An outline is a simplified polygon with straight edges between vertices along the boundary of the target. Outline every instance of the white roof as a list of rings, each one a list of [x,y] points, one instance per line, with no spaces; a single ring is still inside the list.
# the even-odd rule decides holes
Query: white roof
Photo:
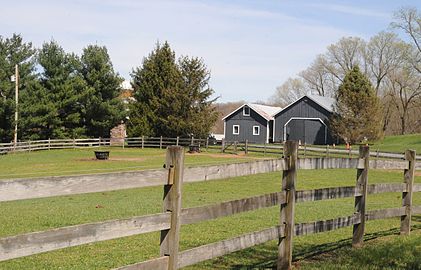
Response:
[[[335,101],[335,99],[328,97],[317,95],[307,95],[307,97],[311,99],[318,104],[330,112],[333,112]]]
[[[258,104],[253,104],[249,103],[248,106],[261,115],[265,118],[269,120],[273,120],[273,117],[275,113],[276,113],[283,108],[280,107],[270,106]]]
[[[223,121],[237,111],[245,106],[247,106],[249,107],[264,118],[269,121],[274,119],[273,117],[276,113],[282,109],[281,107],[270,106],[258,104],[249,103],[245,104],[244,104],[238,108],[233,111],[222,119]]]

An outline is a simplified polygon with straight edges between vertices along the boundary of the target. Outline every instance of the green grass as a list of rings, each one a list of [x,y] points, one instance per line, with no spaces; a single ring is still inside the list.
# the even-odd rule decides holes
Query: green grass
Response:
[[[409,134],[411,135],[388,136],[384,138],[384,139],[373,144],[372,149],[378,149],[381,151],[394,152],[398,152],[400,153],[408,149],[416,150],[417,153],[421,154],[421,134]]]
[[[128,190],[8,202],[0,203],[0,237],[83,223],[155,213],[162,211],[162,186]],[[142,261],[159,255],[159,232],[140,235],[80,246],[7,261],[0,263],[0,269],[107,269]],[[280,172],[228,179],[185,184],[183,188],[183,207],[191,207],[278,191],[281,185]],[[272,207],[220,219],[183,226],[181,230],[181,246],[182,250],[236,236],[245,233],[276,225],[279,221],[279,207]],[[185,269],[243,269],[272,267],[275,262],[277,251],[276,241],[272,241],[265,244],[193,266]],[[294,239],[294,257],[298,263],[311,269],[320,269],[312,256],[316,250],[325,252],[332,250],[342,252],[337,248],[350,246],[351,228],[344,228],[336,231],[300,237]],[[297,204],[295,222],[304,222],[349,215],[353,213],[353,198]],[[311,189],[332,186],[346,186],[355,184],[355,170],[328,170],[304,171],[298,173],[297,189]],[[368,238],[376,237],[382,241],[397,231],[393,229],[399,226],[398,218],[368,222],[367,227]],[[398,207],[401,203],[401,195],[397,193],[386,193],[368,196],[368,209]],[[371,170],[369,176],[370,183],[402,182],[402,172],[390,172]],[[400,237],[392,237],[390,241],[408,241],[418,243],[420,238],[421,218],[417,216],[413,224],[418,230],[413,237],[400,240]],[[421,205],[421,196],[414,196],[414,204]],[[421,184],[421,177],[417,177],[416,182]],[[344,250],[343,256],[350,254]],[[330,260],[326,258],[326,266]]]
[[[96,149],[76,149],[29,152],[4,155],[0,155],[0,179],[21,178],[48,176],[102,173],[119,171],[140,170],[162,168],[165,158],[165,149],[146,149],[128,148],[124,149],[116,147],[110,148],[100,148],[110,150],[110,160],[103,161],[95,160],[93,151]],[[185,165],[206,165],[224,163],[242,162],[254,158],[236,155],[222,154],[214,150],[208,153],[204,152],[197,154],[190,154],[186,152],[185,161]]]

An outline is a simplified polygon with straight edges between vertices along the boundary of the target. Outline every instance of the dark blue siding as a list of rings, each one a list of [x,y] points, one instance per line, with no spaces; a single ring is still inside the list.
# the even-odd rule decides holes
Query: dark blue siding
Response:
[[[288,122],[287,129],[288,139],[295,140],[300,140],[312,144],[323,144],[325,135],[328,144],[332,144],[333,141],[329,127],[329,120],[331,113],[312,100],[306,97],[304,97],[296,103],[286,108],[275,116],[275,136],[274,141],[279,142],[284,141],[284,127]],[[320,121],[314,120],[289,120],[292,118],[301,118],[320,118],[327,126],[327,132],[325,131],[324,126]]]
[[[261,116],[251,109],[250,110],[250,116],[244,116],[242,107],[235,112],[227,118],[225,120],[225,141],[238,141],[243,142],[247,140],[251,143],[262,143],[266,142],[267,134],[267,120]],[[233,125],[240,125],[239,135],[233,135]],[[253,126],[260,126],[260,135],[253,135]]]

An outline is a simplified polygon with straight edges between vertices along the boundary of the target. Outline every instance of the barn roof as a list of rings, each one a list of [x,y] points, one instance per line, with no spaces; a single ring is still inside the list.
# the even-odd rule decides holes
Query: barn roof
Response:
[[[281,107],[270,106],[258,104],[248,103],[246,103],[241,106],[233,111],[222,119],[223,120],[224,120],[245,106],[247,106],[249,107],[258,114],[267,120],[267,121],[275,119],[273,117],[276,113],[282,109]]]
[[[324,108],[330,112],[333,112],[334,105],[335,103],[335,99],[328,97],[317,95],[307,95],[308,99],[309,98]]]
[[[276,112],[274,116],[277,115],[283,111],[297,103],[301,100],[306,97],[310,99],[325,109],[329,112],[333,112],[335,101],[335,99],[328,97],[318,95],[314,95],[308,94],[310,95],[305,95],[293,102],[281,110],[277,112]]]

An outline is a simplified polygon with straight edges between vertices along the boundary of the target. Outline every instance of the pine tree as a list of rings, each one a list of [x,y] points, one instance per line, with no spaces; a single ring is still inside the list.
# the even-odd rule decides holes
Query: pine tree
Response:
[[[184,85],[183,86],[187,96],[186,98],[190,108],[187,119],[188,127],[188,133],[196,137],[203,138],[207,137],[218,117],[218,112],[215,111],[213,104],[217,99],[211,99],[211,97],[214,93],[213,89],[209,87],[210,73],[202,59],[195,57],[191,58],[187,57],[182,57],[179,62]]]
[[[144,59],[142,65],[132,72],[135,102],[130,106],[129,136],[163,136],[170,137],[183,136],[206,137],[217,118],[217,114],[214,110],[212,104],[215,100],[209,100],[214,91],[209,87],[210,74],[202,59],[183,57],[177,61],[174,53],[167,42],[162,45],[158,43],[150,55]]]
[[[377,140],[381,135],[382,122],[380,102],[369,80],[361,72],[357,65],[349,71],[346,75],[336,94],[336,103],[334,107],[334,115],[331,121],[332,129],[336,135],[348,143],[355,143],[363,141],[364,139],[371,140]]]
[[[34,74],[35,66],[35,58],[34,60],[35,50],[32,46],[32,43],[25,43],[20,35],[14,34],[9,38],[0,37],[0,141],[7,142],[12,141],[14,129],[15,97],[15,83],[10,80],[11,76],[15,74],[15,65],[17,64],[19,68],[19,90],[21,94],[25,92],[28,85],[32,83],[35,78]],[[19,120],[18,127],[22,126]]]
[[[181,136],[185,136],[186,125],[184,119],[187,119],[188,106],[187,102],[183,102],[183,93],[181,90],[183,83],[181,77],[180,71],[176,63],[175,53],[171,49],[166,41],[163,45],[157,43],[156,48],[152,51],[148,57],[143,60],[142,66],[137,68],[132,73],[135,103],[131,105],[130,109],[129,136],[138,136],[142,135],[149,136],[166,136],[170,137]]]
[[[125,112],[121,101],[118,97],[120,93],[120,85],[123,80],[114,70],[111,60],[105,47],[94,45],[90,45],[84,49],[81,59],[82,63],[82,67],[81,71],[88,88],[84,94],[83,102],[84,112],[84,121],[87,135],[91,137],[109,137],[111,129],[123,120]]]
[[[81,107],[82,93],[87,88],[82,78],[78,71],[80,68],[80,61],[76,55],[72,54],[68,54],[54,41],[44,43],[38,54],[38,62],[43,71],[40,75],[39,84],[33,83],[23,98],[24,109],[22,109],[22,114],[24,126],[23,131],[25,138],[32,139],[63,138],[73,138],[83,136],[85,132],[81,123]]]

